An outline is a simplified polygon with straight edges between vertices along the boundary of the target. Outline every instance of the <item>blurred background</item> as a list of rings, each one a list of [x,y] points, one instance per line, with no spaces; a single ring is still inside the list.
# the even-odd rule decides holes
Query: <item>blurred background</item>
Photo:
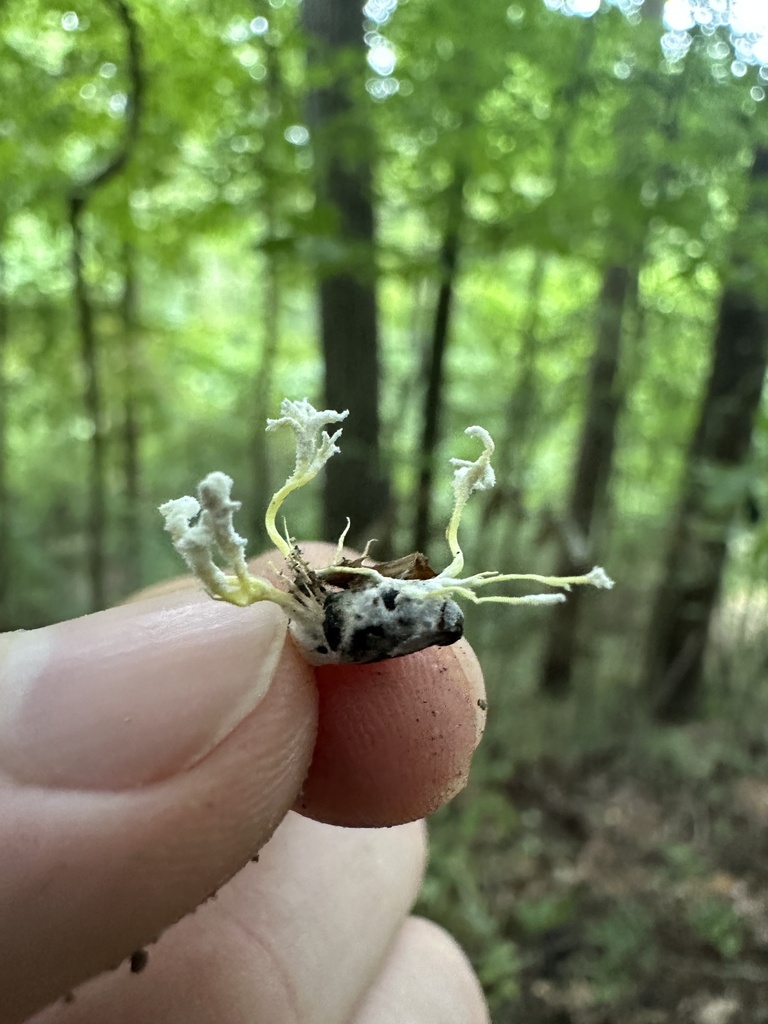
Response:
[[[464,427],[479,422],[495,436],[497,489],[474,496],[462,528],[468,570],[574,573],[601,563],[618,583],[612,592],[576,592],[562,608],[468,608],[468,631],[488,675],[488,727],[468,790],[432,820],[433,859],[419,910],[451,928],[469,952],[500,1024],[733,1024],[768,1021],[768,417],[760,399],[768,352],[768,5],[762,0],[370,0],[362,10],[358,0],[90,0],[71,10],[39,0],[5,0],[0,18],[0,627],[30,628],[104,607],[181,569],[155,508],[217,468],[234,476],[240,528],[260,550],[266,502],[293,465],[289,438],[263,432],[285,396],[351,412],[327,475],[285,507],[293,535],[336,540],[349,514],[355,544],[377,536],[377,559],[424,550],[438,570],[450,561],[443,534],[451,504],[449,457],[476,458]]]

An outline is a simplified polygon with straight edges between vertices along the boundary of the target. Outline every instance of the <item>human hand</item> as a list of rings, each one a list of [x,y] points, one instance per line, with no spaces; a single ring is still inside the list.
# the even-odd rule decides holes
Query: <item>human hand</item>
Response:
[[[269,604],[242,610],[216,603],[184,585],[116,609],[0,641],[0,1022],[16,1024],[89,978],[70,1003],[59,1002],[34,1017],[35,1024],[150,1024],[237,1024],[241,1021],[378,1024],[391,1021],[479,1023],[488,1020],[479,987],[460,951],[443,931],[408,916],[424,869],[424,831],[419,823],[384,829],[332,827],[398,824],[432,811],[462,787],[479,733],[480,671],[467,647],[434,649],[387,664],[310,669],[287,638],[284,615]],[[162,934],[142,975],[131,975],[124,959]],[[216,898],[185,917],[228,879]],[[264,846],[258,863],[240,869]],[[305,815],[285,814],[293,804]]]

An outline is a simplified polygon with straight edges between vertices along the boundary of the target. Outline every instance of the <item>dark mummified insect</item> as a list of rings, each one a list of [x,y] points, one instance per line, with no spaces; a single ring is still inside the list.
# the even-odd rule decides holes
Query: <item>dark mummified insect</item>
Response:
[[[342,561],[340,565],[316,572],[306,566],[299,550],[294,547],[294,557],[302,562],[301,569],[294,568],[294,578],[312,579],[309,595],[300,586],[297,601],[309,596],[322,606],[322,638],[315,636],[314,654],[325,660],[356,663],[367,663],[406,655],[431,646],[448,646],[463,636],[464,617],[460,606],[448,596],[435,600],[425,601],[419,590],[415,592],[411,582],[437,578],[437,573],[429,566],[425,556],[418,553],[387,563],[373,563],[370,574],[346,573],[343,569],[363,567],[364,558]],[[303,623],[297,628],[306,634],[303,644],[312,643],[311,630]]]

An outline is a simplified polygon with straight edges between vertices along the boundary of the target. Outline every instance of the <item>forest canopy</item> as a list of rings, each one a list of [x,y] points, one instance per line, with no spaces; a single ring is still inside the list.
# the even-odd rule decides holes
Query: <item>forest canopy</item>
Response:
[[[608,263],[636,265],[622,374],[626,395],[610,489],[614,517],[632,532],[664,526],[707,365],[712,325],[764,113],[765,41],[742,20],[730,34],[724,5],[622,2],[590,18],[600,5],[587,1],[481,5],[469,19],[460,5],[369,3],[361,26],[351,5],[339,5],[361,46],[326,48],[307,64],[309,34],[298,4],[131,4],[114,1],[68,11],[41,2],[4,5],[2,80],[2,486],[5,622],[28,625],[81,612],[94,603],[87,548],[93,537],[94,486],[100,491],[97,605],[173,570],[152,507],[214,465],[228,468],[261,508],[271,473],[259,431],[281,397],[322,391],[323,351],[317,344],[313,282],[353,263],[376,265],[379,380],[366,383],[381,394],[380,475],[392,483],[386,527],[391,544],[412,533],[422,407],[429,380],[434,310],[442,283],[451,277],[450,339],[440,377],[439,442],[480,418],[499,438],[504,485],[526,519],[557,513],[565,495],[585,398],[582,385],[592,345],[595,306]],[[377,229],[374,262],[341,230],[332,197],[319,195],[308,103],[334,77],[346,76],[354,101],[334,129],[348,158],[373,167],[371,186]],[[446,270],[445,245],[452,231],[461,250]],[[438,472],[433,488],[442,512],[450,498]],[[100,445],[98,483],[89,478],[94,444]],[[83,297],[93,339],[82,345]],[[689,51],[670,60],[671,36]],[[344,337],[349,363],[355,365],[355,338]],[[430,520],[420,539],[440,536]],[[300,526],[316,530],[309,507]]]

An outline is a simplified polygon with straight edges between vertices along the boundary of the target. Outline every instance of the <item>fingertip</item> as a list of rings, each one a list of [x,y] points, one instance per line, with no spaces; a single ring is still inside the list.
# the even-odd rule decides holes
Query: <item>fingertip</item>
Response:
[[[446,648],[432,648],[407,657],[366,665],[325,666],[316,670],[319,699],[318,732],[312,763],[296,809],[308,816],[333,824],[356,827],[385,827],[425,817],[452,798],[466,785],[473,755],[482,734],[482,675],[472,650],[463,643]]]

